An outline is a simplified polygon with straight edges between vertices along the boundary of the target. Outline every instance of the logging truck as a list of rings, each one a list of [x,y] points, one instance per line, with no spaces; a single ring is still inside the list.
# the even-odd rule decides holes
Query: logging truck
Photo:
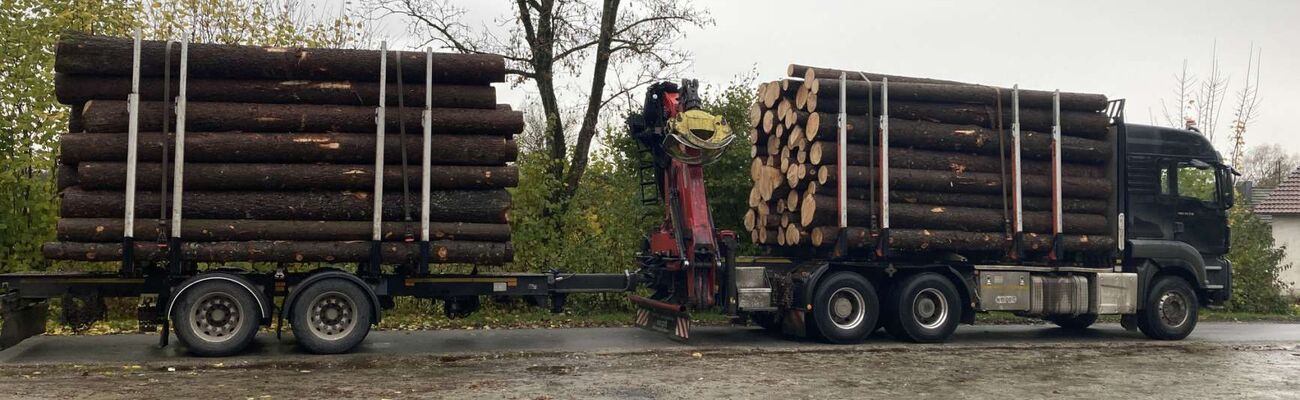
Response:
[[[241,352],[263,326],[291,326],[295,339],[307,352],[342,353],[357,347],[398,296],[438,300],[450,318],[475,312],[482,296],[514,296],[544,301],[557,312],[571,293],[626,292],[637,308],[634,324],[688,341],[692,312],[714,311],[776,331],[838,343],[859,343],[881,327],[900,340],[919,342],[947,341],[960,323],[974,323],[975,313],[998,311],[1045,319],[1069,330],[1085,329],[1101,315],[1118,315],[1124,326],[1161,340],[1182,340],[1196,327],[1198,307],[1222,304],[1232,293],[1226,212],[1233,204],[1232,170],[1202,135],[1188,131],[1125,123],[1122,99],[974,86],[954,82],[791,66],[790,79],[760,88],[751,137],[757,170],[746,227],[765,255],[739,256],[736,232],[714,227],[704,183],[705,170],[735,139],[726,120],[702,110],[695,80],[656,83],[647,90],[644,108],[627,118],[629,135],[643,146],[642,201],[663,207],[663,223],[647,234],[642,250],[625,273],[440,273],[434,262],[466,249],[429,240],[438,205],[429,202],[432,111],[412,123],[424,127],[421,162],[419,223],[393,222],[383,201],[385,168],[385,123],[372,124],[375,168],[360,183],[374,185],[372,219],[322,231],[310,222],[270,226],[255,218],[217,223],[182,219],[188,185],[219,185],[205,173],[181,183],[185,162],[186,48],[182,43],[175,148],[151,147],[149,151],[173,156],[172,221],[157,228],[158,243],[135,240],[134,180],[167,180],[167,161],[148,167],[129,145],[98,150],[130,154],[108,174],[80,172],[91,186],[96,176],[122,176],[122,182],[98,183],[126,193],[124,206],[116,197],[81,202],[113,204],[126,218],[90,227],[69,227],[68,235],[115,235],[117,253],[101,252],[102,244],[47,247],[47,257],[120,262],[117,272],[0,273],[0,310],[3,314],[3,348],[44,331],[50,299],[61,299],[63,322],[82,327],[104,316],[104,298],[137,298],[140,328],[159,331],[164,346],[173,332],[192,355],[221,356]],[[224,249],[200,239],[207,236],[263,238],[307,232],[323,238],[373,234],[372,239],[309,247],[300,242],[256,241]],[[130,145],[167,142],[137,138],[139,114],[168,122],[167,105],[152,111],[139,109],[140,88],[132,88],[123,107]],[[504,253],[489,251],[455,262],[492,264],[512,257],[507,244]],[[212,261],[276,261],[276,269],[264,273]],[[457,226],[454,235],[478,238],[494,235],[489,228]],[[424,63],[427,93],[435,91],[432,53]],[[389,57],[381,51],[378,66],[363,72],[383,76]],[[419,238],[395,242],[384,239],[408,231],[422,232]],[[118,72],[138,78],[140,42],[137,37],[135,66]],[[245,180],[292,166],[246,173]],[[384,121],[386,101],[377,102],[378,121]],[[288,267],[303,262],[319,262],[306,270]],[[154,91],[173,87],[167,80]]]

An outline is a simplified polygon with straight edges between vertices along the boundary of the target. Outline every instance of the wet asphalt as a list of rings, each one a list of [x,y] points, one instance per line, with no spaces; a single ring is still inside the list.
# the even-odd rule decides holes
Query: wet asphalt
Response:
[[[352,353],[364,355],[449,355],[519,353],[606,353],[683,350],[688,351],[731,349],[791,350],[810,349],[827,350],[831,345],[786,337],[754,327],[704,326],[694,328],[690,342],[678,342],[656,333],[634,328],[597,328],[411,331],[375,331]],[[157,334],[125,334],[100,336],[37,336],[0,352],[0,364],[11,365],[100,363],[196,362],[173,337],[169,346],[159,348]],[[954,346],[1043,347],[1115,343],[1160,345],[1167,342],[1150,341],[1138,332],[1125,331],[1117,324],[1099,324],[1085,332],[1068,332],[1049,325],[1005,325],[961,326],[948,345]],[[1300,344],[1300,324],[1201,322],[1193,334],[1181,343],[1236,343],[1293,345]],[[260,334],[245,353],[223,359],[201,359],[205,362],[301,360],[327,356],[305,354],[296,345],[287,331],[282,339],[270,334]],[[883,347],[908,346],[880,333],[858,347]]]

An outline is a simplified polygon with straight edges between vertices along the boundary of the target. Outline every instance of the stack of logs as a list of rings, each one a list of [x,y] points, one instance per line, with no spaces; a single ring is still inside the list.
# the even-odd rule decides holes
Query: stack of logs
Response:
[[[377,107],[380,103],[380,51],[261,47],[207,44],[189,45],[181,236],[183,253],[188,261],[349,262],[368,260],[371,246]],[[501,57],[435,53],[432,58],[434,86],[426,88],[425,52],[388,52],[385,158],[381,252],[385,262],[402,263],[419,259],[422,120],[427,90],[432,92],[431,262],[498,264],[513,259],[507,214],[511,199],[505,188],[517,185],[515,135],[523,129],[522,114],[497,103],[492,83],[504,80],[504,64]],[[59,187],[63,196],[56,241],[42,248],[47,259],[110,261],[122,258],[129,113],[126,99],[131,91],[132,40],[67,34],[58,44],[55,69],[57,100],[72,107],[69,132],[60,139]],[[179,90],[180,44],[146,41],[142,44],[137,185],[134,232],[138,260],[164,260],[171,221],[158,219],[170,217],[175,123],[172,100]]]
[[[878,154],[882,78],[889,77],[889,249],[905,251],[945,251],[996,258],[1006,255],[1011,243],[1011,90],[965,83],[790,65],[786,79],[761,84],[749,115],[753,129],[750,174],[754,182],[744,223],[757,244],[798,249],[827,249],[844,239],[848,248],[875,247],[881,212]],[[1064,251],[1078,254],[1108,252],[1114,247],[1107,214],[1113,187],[1104,167],[1112,157],[1105,95],[1061,92]],[[1052,91],[1020,90],[1024,250],[1046,250],[1051,244],[1051,167]],[[837,144],[841,72],[846,72],[847,156],[847,231],[839,229]]]

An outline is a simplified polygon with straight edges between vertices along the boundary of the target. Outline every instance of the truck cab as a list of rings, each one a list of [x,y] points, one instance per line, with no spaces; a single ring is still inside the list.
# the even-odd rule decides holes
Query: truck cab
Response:
[[[1135,124],[1124,124],[1124,182],[1125,234],[1124,248],[1126,269],[1136,270],[1144,279],[1162,271],[1180,275],[1195,287],[1203,305],[1220,304],[1228,300],[1231,290],[1231,268],[1226,256],[1229,250],[1230,236],[1227,217],[1234,201],[1233,182],[1234,169],[1222,162],[1221,157],[1207,138],[1196,131]]]

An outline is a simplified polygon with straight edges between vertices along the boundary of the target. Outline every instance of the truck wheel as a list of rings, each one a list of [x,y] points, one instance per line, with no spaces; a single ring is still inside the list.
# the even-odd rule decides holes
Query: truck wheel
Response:
[[[1197,325],[1199,301],[1195,292],[1186,280],[1178,276],[1166,275],[1158,277],[1147,294],[1144,309],[1139,311],[1137,319],[1138,328],[1149,338],[1160,340],[1180,340],[1188,336]]]
[[[875,328],[879,314],[879,300],[873,285],[859,274],[848,272],[836,272],[822,279],[815,292],[812,315],[815,327],[821,338],[829,343],[844,344],[859,343],[866,339]]]
[[[1098,318],[1098,314],[1080,314],[1078,315],[1065,315],[1051,316],[1044,318],[1047,320],[1066,330],[1077,331],[1085,330],[1096,322]]]
[[[947,340],[956,329],[961,319],[962,306],[956,289],[950,280],[940,274],[927,272],[906,277],[897,287],[886,312],[890,313],[886,329],[894,337],[903,340],[924,343],[941,342]]]
[[[291,319],[292,329],[296,339],[309,352],[321,354],[334,354],[347,352],[359,344],[368,334],[373,318],[373,307],[367,294],[355,284],[341,279],[323,279],[303,288],[291,310]]]
[[[232,282],[223,280],[211,280],[198,283],[182,292],[181,296],[172,308],[170,317],[174,323],[174,331],[178,338],[192,354],[204,357],[213,357],[233,355],[244,349],[253,339],[260,324],[257,299],[244,288]]]

